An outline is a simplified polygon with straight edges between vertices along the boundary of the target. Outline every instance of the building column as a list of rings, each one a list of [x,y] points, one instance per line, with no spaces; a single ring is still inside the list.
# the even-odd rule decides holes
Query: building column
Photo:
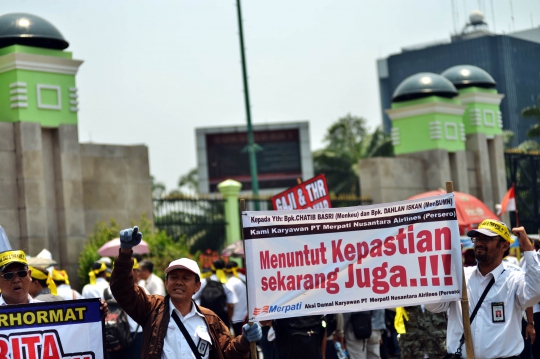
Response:
[[[466,151],[456,151],[451,158],[450,164],[452,168],[452,180],[455,186],[455,190],[460,192],[469,193],[470,191],[468,172],[468,167],[466,155]]]
[[[0,216],[0,224],[5,230],[11,246],[16,249],[23,248],[20,242],[20,229],[18,191],[18,183],[17,162],[15,148],[15,139],[14,124],[9,122],[0,122]]]
[[[238,195],[242,187],[241,183],[232,179],[228,179],[218,184],[217,187],[220,193],[222,193],[226,200],[225,206],[226,232],[226,245],[232,244],[236,241],[241,239],[240,218],[240,213],[238,201]]]
[[[81,166],[77,125],[59,125],[57,132],[54,155],[55,165],[55,175],[56,207],[58,232],[57,245],[59,258],[62,268],[68,272],[74,287],[78,287],[78,259],[86,241],[85,230],[85,220]]]
[[[488,150],[486,135],[482,133],[477,133],[473,134],[468,134],[466,141],[466,148],[474,154],[479,197],[490,210],[494,211],[495,207],[494,206],[495,204],[493,196],[492,175],[490,163],[490,158]]]
[[[16,173],[18,196],[18,214],[20,226],[20,234],[19,249],[23,249],[30,255],[35,256],[47,245],[48,239],[46,204],[42,148],[41,126],[39,123],[23,122],[19,122],[14,124],[15,132]]]
[[[504,150],[503,135],[495,135],[493,139],[488,141],[488,148],[491,166],[491,179],[494,203],[497,204],[501,203],[503,198],[507,191],[510,184],[507,184],[506,173],[506,167],[504,155]],[[501,220],[510,225],[510,218],[508,212],[501,217]]]

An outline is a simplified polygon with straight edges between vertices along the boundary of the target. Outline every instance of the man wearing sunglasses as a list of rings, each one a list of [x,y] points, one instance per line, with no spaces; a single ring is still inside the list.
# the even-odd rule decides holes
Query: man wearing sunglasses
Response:
[[[24,304],[36,302],[40,302],[38,300],[34,300],[29,294],[30,285],[32,281],[30,275],[31,271],[28,269],[28,265],[25,253],[21,250],[9,250],[0,253],[0,283],[1,296],[0,299],[0,305]]]
[[[524,271],[507,270],[502,259],[508,255],[510,246],[514,241],[507,226],[499,221],[488,219],[482,222],[477,229],[469,231],[467,235],[472,238],[477,265],[464,268],[470,310],[471,314],[478,303],[481,303],[471,325],[475,359],[492,358],[518,358],[524,347],[521,331],[521,319],[525,309],[540,301],[540,265],[533,246],[527,236],[523,227],[514,228],[512,231],[519,241],[524,257]],[[466,357],[465,345],[461,343],[463,328],[460,302],[454,301],[424,305],[427,309],[435,313],[448,311],[447,348],[449,353],[460,352],[462,358]],[[485,291],[486,294],[482,302],[480,299]]]
[[[32,281],[31,275],[32,271],[29,268],[25,253],[21,250],[9,250],[0,253],[0,289],[1,293],[0,298],[0,305],[28,304],[29,303],[42,302],[42,300],[35,299],[29,294]],[[100,309],[103,318],[108,312],[108,306],[102,299]]]

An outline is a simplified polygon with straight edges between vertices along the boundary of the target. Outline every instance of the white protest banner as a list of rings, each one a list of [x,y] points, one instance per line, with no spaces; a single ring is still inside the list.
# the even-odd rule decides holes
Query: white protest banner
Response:
[[[245,256],[248,270],[248,306],[250,321],[269,320],[283,317],[367,310],[454,300],[460,299],[461,279],[461,254],[459,233],[453,193],[407,201],[356,207],[294,211],[247,211],[242,213],[243,229],[245,241]]]
[[[24,305],[10,305],[2,306],[0,313],[0,359],[100,359],[104,359],[103,334],[99,298],[68,301],[35,303]]]

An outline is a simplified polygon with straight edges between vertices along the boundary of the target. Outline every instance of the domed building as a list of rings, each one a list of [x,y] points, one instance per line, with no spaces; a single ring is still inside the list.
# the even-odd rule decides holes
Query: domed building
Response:
[[[456,87],[445,77],[435,73],[423,72],[408,77],[398,85],[393,94],[392,108],[386,111],[392,121],[392,127],[391,131],[395,154],[398,155],[443,149],[453,153],[457,151],[464,151],[465,147],[464,129],[462,119],[464,108],[456,98],[458,94]]]
[[[422,72],[411,76],[402,81],[393,93],[392,100],[394,103],[423,98],[431,96],[437,96],[447,98],[452,98],[457,96],[457,91],[454,85],[444,77],[438,74],[426,72]]]
[[[1,107],[2,122],[7,120],[11,122],[26,121],[32,122],[39,121],[43,126],[56,127],[61,124],[77,124],[78,98],[75,76],[83,61],[72,59],[72,52],[62,51],[70,45],[57,28],[44,19],[34,15],[22,13],[13,13],[0,16],[0,62],[2,66],[0,72],[0,82],[9,84],[9,92],[4,100],[10,105]]]
[[[65,50],[70,45],[60,31],[48,21],[35,15],[22,13],[0,15],[0,119],[0,218],[13,248],[24,248],[32,257],[46,247],[61,267],[67,269],[70,277],[77,281],[78,258],[87,237],[92,231],[96,221],[108,221],[113,217],[120,223],[128,223],[132,220],[139,220],[142,213],[152,216],[151,181],[149,173],[148,152],[147,146],[127,146],[80,144],[78,138],[78,122],[79,100],[76,76],[83,61],[74,59],[71,52]],[[132,165],[137,167],[137,180],[127,175],[125,169]]]
[[[69,44],[55,26],[46,20],[35,15],[23,13],[13,13],[0,16],[0,48],[15,45],[21,45],[51,49],[65,50]]]
[[[459,65],[448,68],[447,70],[443,71],[441,75],[447,79],[458,89],[470,87],[491,88],[496,88],[496,83],[492,76],[482,69],[478,67],[470,65]]]
[[[411,75],[398,84],[393,92],[391,108],[385,111],[391,121],[391,137],[396,157],[360,160],[360,179],[362,193],[370,193],[375,203],[393,202],[406,199],[416,194],[445,187],[446,181],[453,180],[455,190],[475,195],[491,208],[501,200],[506,190],[506,186],[502,134],[502,123],[499,106],[504,95],[497,93],[495,80],[484,69],[470,65],[452,66],[440,74],[423,72]]]

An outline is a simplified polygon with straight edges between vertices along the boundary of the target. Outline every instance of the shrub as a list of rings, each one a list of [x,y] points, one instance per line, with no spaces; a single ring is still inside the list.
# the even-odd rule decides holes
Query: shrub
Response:
[[[142,216],[139,223],[132,223],[132,226],[138,225],[140,231],[143,235],[143,240],[148,243],[150,253],[143,255],[143,258],[152,261],[154,265],[154,274],[164,279],[165,275],[164,271],[168,265],[172,260],[184,257],[198,257],[198,253],[193,256],[189,254],[189,250],[183,238],[176,242],[163,231],[157,231],[153,229],[152,222],[148,220],[145,216]],[[80,255],[78,275],[79,275],[81,286],[89,283],[88,272],[90,271],[91,265],[101,257],[98,253],[98,249],[108,241],[118,237],[120,229],[114,220],[111,220],[109,224],[102,222],[96,223],[93,234],[89,238]]]

